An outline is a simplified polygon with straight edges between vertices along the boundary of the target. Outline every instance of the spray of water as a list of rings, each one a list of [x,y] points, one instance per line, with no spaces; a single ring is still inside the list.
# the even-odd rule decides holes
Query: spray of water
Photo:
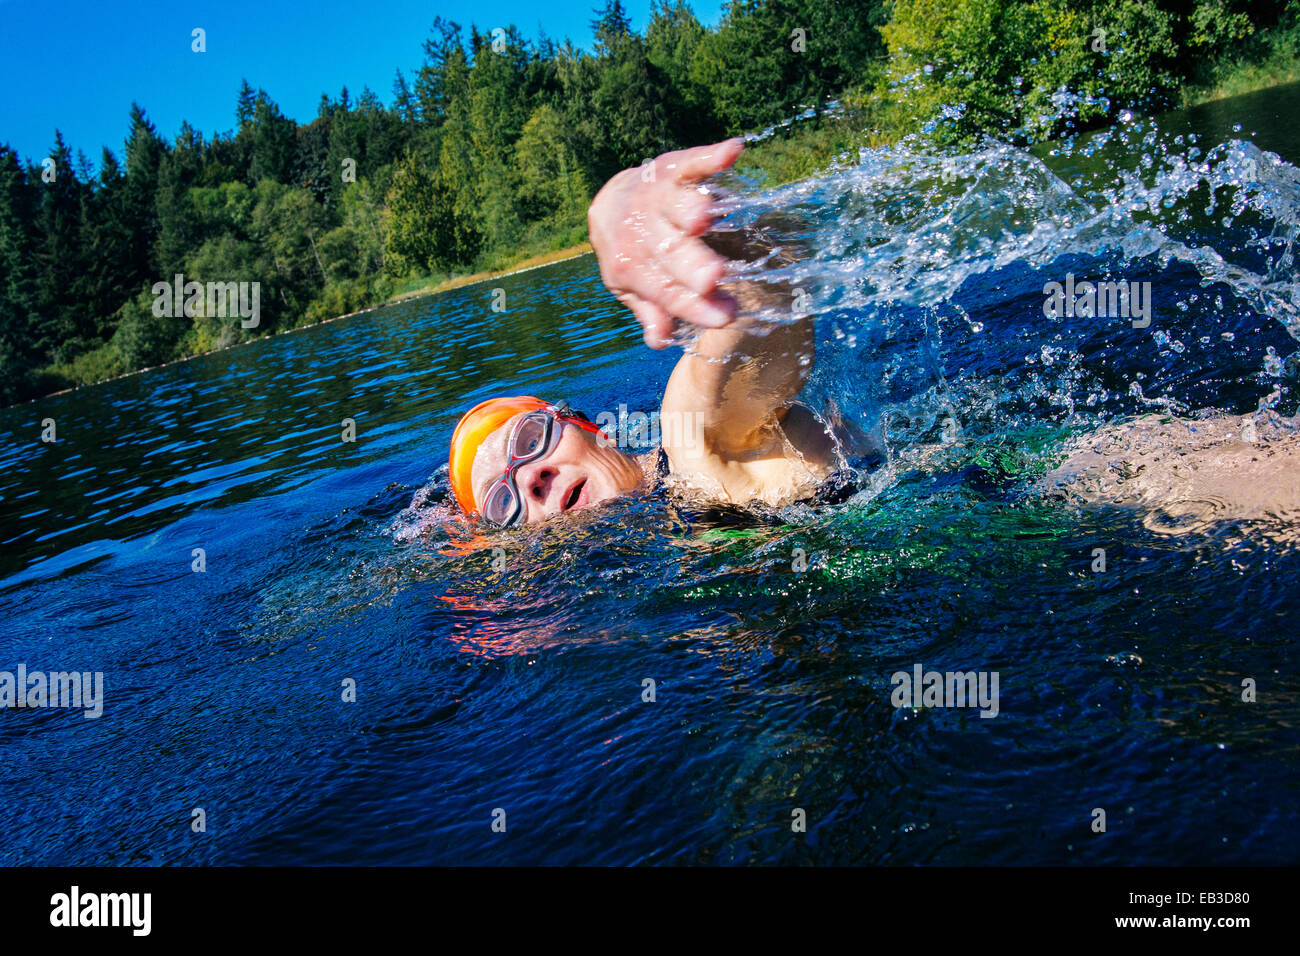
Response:
[[[792,287],[800,298],[797,313],[777,296],[751,310],[766,323],[792,322],[798,313],[822,315],[825,329],[812,390],[866,421],[887,421],[905,445],[1049,422],[1081,425],[1154,408],[1183,415],[1260,408],[1292,411],[1295,343],[1300,337],[1300,290],[1295,263],[1300,172],[1277,156],[1238,138],[1203,149],[1194,135],[1165,135],[1156,123],[1124,113],[1112,128],[1028,149],[989,139],[963,150],[937,149],[926,135],[844,157],[824,174],[767,192],[732,173],[718,202],[725,216],[719,228],[760,233],[775,246],[774,256],[735,266],[732,279]],[[1146,316],[1106,315],[1102,301],[1052,316],[1045,307],[1050,282],[1071,290],[1078,281],[1131,291]],[[1056,102],[1066,117],[1080,103],[1063,95]],[[690,348],[698,330],[683,329],[683,346]],[[1053,125],[1035,116],[1035,128]]]

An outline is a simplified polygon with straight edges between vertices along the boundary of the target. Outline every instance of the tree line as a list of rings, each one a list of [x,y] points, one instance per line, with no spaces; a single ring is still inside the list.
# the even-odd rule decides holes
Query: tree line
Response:
[[[1281,30],[1293,39],[1298,0],[731,0],[716,28],[704,28],[684,0],[655,0],[644,35],[634,31],[620,0],[609,0],[593,14],[594,50],[523,36],[514,26],[482,32],[436,17],[419,66],[408,75],[398,69],[387,105],[371,89],[321,96],[316,118],[303,125],[284,115],[267,92],[244,82],[236,97],[233,129],[208,137],[185,122],[172,140],[161,135],[140,104],[132,104],[122,151],[103,150],[97,170],[56,131],[48,156],[33,160],[0,143],[0,402],[7,403],[363,308],[429,276],[500,265],[513,255],[565,247],[585,238],[585,211],[596,190],[611,174],[668,150],[774,124],[812,106],[816,126],[828,101],[840,100],[839,124],[873,125],[894,137],[915,130],[944,103],[962,102],[959,132],[1024,128],[1061,87],[1086,93],[1086,107],[1066,122],[1102,122],[1124,108],[1160,107],[1208,61],[1241,54]],[[229,314],[159,314],[154,286],[178,275],[191,282],[259,282],[261,315],[254,329]]]

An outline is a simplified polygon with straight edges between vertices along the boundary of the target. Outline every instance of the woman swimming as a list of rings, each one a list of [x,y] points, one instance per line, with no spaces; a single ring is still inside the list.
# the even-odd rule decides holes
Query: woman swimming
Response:
[[[778,283],[727,280],[726,259],[785,263],[801,255],[797,243],[774,241],[761,230],[712,232],[717,216],[703,180],[734,164],[743,142],[735,140],[671,153],[614,176],[595,196],[588,213],[590,235],[605,285],[635,314],[650,348],[667,346],[677,317],[702,328],[694,347],[680,358],[666,385],[660,413],[662,446],[650,455],[628,456],[582,414],[532,397],[496,398],[475,406],[460,420],[451,441],[450,468],[452,490],[463,509],[502,526],[531,523],[633,492],[662,476],[699,498],[721,504],[781,506],[799,500],[836,500],[854,489],[849,462],[879,457],[881,449],[832,410],[824,418],[797,400],[812,370],[814,318],[796,313],[791,289]],[[1265,436],[1241,418],[1218,418],[1200,422],[1169,421],[1113,427],[1075,445],[1065,462],[1050,475],[1049,491],[1089,504],[1128,503],[1157,508],[1164,501],[1214,497],[1222,517],[1267,513],[1300,518],[1300,486],[1295,423],[1278,422]],[[776,307],[792,317],[781,324],[755,321],[753,314]],[[1145,473],[1140,490],[1125,478]]]
[[[658,156],[653,176],[641,168],[618,173],[598,194],[589,210],[589,229],[605,283],[638,316],[650,347],[665,347],[676,315],[703,328],[694,347],[680,358],[665,387],[659,418],[663,440],[658,452],[634,457],[618,449],[596,426],[571,410],[529,397],[493,399],[472,408],[458,424],[451,443],[450,468],[453,491],[464,509],[501,525],[531,523],[628,493],[663,475],[702,498],[724,504],[760,503],[774,507],[824,494],[823,484],[844,467],[843,455],[869,452],[863,436],[833,415],[824,420],[797,400],[811,371],[815,337],[812,315],[773,325],[749,318],[761,308],[792,308],[792,290],[782,285],[742,281],[724,282],[726,259],[790,261],[798,249],[772,242],[760,231],[709,233],[716,217],[699,182],[733,164],[740,152],[740,140]]]

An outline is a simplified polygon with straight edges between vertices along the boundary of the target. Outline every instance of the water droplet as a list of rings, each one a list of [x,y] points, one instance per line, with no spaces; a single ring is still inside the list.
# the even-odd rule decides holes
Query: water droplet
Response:
[[[1114,654],[1109,655],[1105,658],[1106,662],[1116,664],[1120,666],[1140,666],[1143,662],[1142,658],[1136,654],[1131,652],[1126,652],[1122,653]]]

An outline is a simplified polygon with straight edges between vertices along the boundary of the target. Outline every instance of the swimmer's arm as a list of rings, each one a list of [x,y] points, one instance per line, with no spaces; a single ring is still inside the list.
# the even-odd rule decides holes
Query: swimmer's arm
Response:
[[[724,287],[740,304],[738,318],[726,328],[705,330],[699,335],[693,352],[682,356],[669,379],[663,402],[663,412],[671,416],[684,416],[700,429],[707,451],[728,459],[771,445],[771,424],[780,422],[791,402],[800,394],[811,372],[815,345],[813,318],[807,316],[783,323],[759,323],[745,316],[761,308],[792,314],[793,296],[789,287],[753,281],[727,283]]]
[[[1211,519],[1257,519],[1300,514],[1300,438],[1296,432],[1299,420],[1252,415],[1221,416],[1198,420],[1148,416],[1131,423],[1106,426],[1077,442],[1063,463],[1043,477],[1044,488],[1050,494],[1087,504],[1119,504]]]

